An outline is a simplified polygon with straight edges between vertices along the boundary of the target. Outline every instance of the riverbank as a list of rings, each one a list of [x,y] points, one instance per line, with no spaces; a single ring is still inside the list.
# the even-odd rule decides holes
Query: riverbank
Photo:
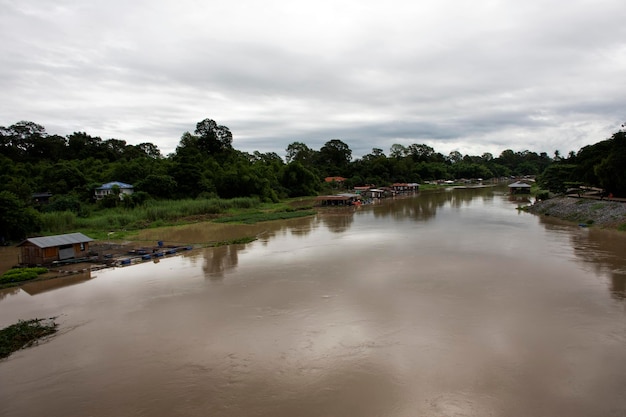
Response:
[[[564,220],[589,226],[626,231],[626,203],[615,201],[568,197],[563,196],[540,201],[524,208],[528,212],[536,214],[555,217]]]

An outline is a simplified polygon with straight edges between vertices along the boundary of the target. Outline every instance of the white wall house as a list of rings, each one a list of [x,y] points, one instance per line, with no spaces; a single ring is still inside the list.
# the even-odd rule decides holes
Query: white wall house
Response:
[[[119,195],[120,199],[124,199],[124,195],[128,195],[132,194],[134,190],[132,185],[117,181],[113,181],[102,185],[102,186],[95,189],[95,199],[99,200],[103,198],[107,195],[113,194],[115,189],[118,188],[119,190]]]

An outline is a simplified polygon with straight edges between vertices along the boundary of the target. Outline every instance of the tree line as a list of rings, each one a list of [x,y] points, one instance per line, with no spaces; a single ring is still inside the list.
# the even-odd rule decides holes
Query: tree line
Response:
[[[44,127],[33,122],[21,121],[7,127],[0,126],[0,238],[11,239],[22,237],[37,230],[37,212],[42,211],[72,211],[79,214],[87,207],[98,207],[94,199],[94,190],[105,182],[120,181],[134,185],[135,193],[121,200],[114,196],[98,202],[101,207],[119,206],[132,207],[154,199],[258,197],[262,201],[277,201],[284,198],[315,195],[323,189],[325,176],[345,176],[347,187],[368,184],[382,186],[398,182],[420,182],[442,179],[538,176],[541,186],[555,192],[561,192],[573,184],[601,187],[616,195],[626,195],[626,181],[623,170],[626,153],[626,139],[622,130],[610,138],[563,157],[556,151],[552,157],[542,152],[504,150],[497,158],[488,152],[478,156],[464,155],[456,150],[445,156],[426,144],[392,145],[387,155],[381,148],[372,148],[371,153],[353,160],[351,148],[340,139],[331,139],[318,150],[310,148],[303,142],[295,141],[287,146],[285,160],[273,152],[243,152],[233,147],[233,136],[229,128],[208,118],[197,123],[194,132],[184,132],[174,152],[164,157],[156,145],[148,142],[132,145],[121,139],[103,139],[84,132],[75,132],[65,137],[47,133]],[[40,191],[53,194],[49,205],[38,207],[32,196]]]

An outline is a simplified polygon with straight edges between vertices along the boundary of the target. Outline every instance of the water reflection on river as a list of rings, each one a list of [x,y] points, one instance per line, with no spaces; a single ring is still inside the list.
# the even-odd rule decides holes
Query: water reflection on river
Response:
[[[579,228],[520,212],[501,190],[448,190],[361,208],[326,211],[313,218],[243,227],[233,233],[260,237],[253,243],[195,250],[177,257],[130,267],[100,271],[56,286],[5,291],[0,300],[0,326],[5,326],[21,318],[59,316],[62,332],[40,346],[18,352],[0,363],[0,416],[10,416],[316,416],[626,416],[626,312],[625,308],[626,238],[620,234]],[[198,225],[147,238],[195,243],[218,240],[214,226]]]

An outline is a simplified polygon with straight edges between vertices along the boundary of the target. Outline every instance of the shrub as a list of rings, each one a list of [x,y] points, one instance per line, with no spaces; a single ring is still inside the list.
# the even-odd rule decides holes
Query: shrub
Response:
[[[15,268],[8,271],[3,274],[0,278],[0,284],[13,283],[31,280],[36,278],[40,274],[42,274],[48,271],[46,268],[40,267],[33,268]]]
[[[56,333],[58,324],[54,322],[54,318],[51,318],[46,321],[43,319],[21,320],[17,323],[4,328],[0,332],[0,358],[6,358],[12,353],[20,349],[31,346],[36,343],[38,339]]]

